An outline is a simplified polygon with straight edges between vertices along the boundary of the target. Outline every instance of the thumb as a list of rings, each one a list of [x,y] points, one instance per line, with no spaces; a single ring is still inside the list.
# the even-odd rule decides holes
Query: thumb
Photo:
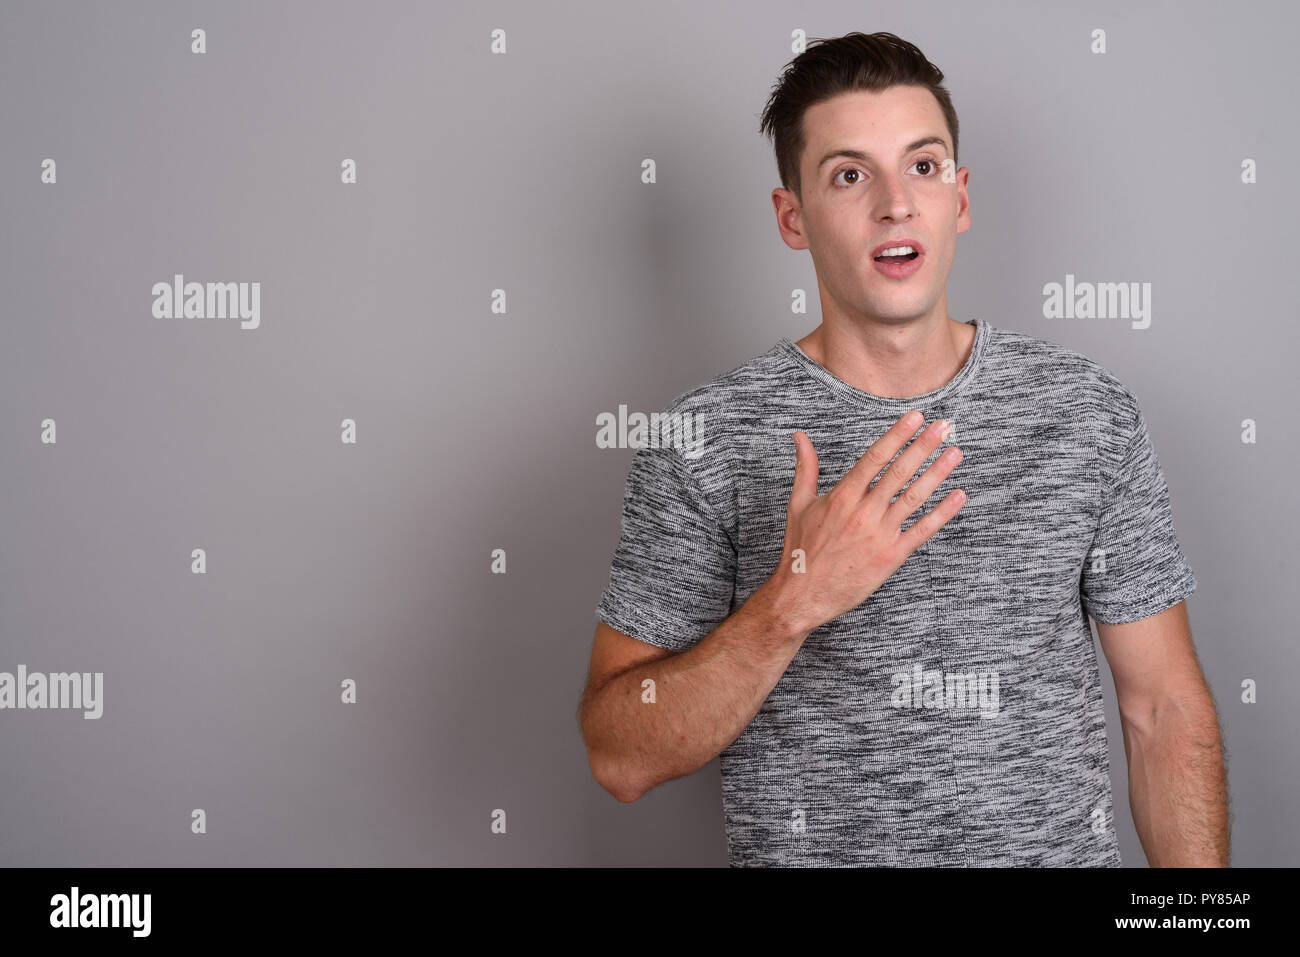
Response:
[[[789,504],[791,511],[801,510],[816,500],[819,471],[818,458],[810,438],[802,431],[795,431],[793,437],[796,448],[796,469]]]

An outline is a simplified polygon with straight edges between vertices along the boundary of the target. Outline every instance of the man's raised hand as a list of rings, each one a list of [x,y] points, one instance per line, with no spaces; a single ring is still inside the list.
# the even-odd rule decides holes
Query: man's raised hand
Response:
[[[951,446],[899,495],[899,491],[946,437],[947,422],[935,421],[903,451],[873,487],[871,482],[915,433],[924,418],[915,410],[900,418],[868,449],[832,490],[818,497],[818,457],[807,434],[794,432],[797,456],[795,476],[789,500],[782,563],[764,585],[774,591],[775,600],[801,632],[809,631],[861,604],[883,584],[917,548],[935,534],[963,505],[966,497],[957,489],[903,532],[900,526],[925,502],[962,459],[960,449]]]

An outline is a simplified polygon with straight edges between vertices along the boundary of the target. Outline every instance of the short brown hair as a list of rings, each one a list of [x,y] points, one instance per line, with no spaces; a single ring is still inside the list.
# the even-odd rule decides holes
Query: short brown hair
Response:
[[[780,181],[802,201],[799,162],[805,144],[803,116],[809,107],[840,94],[857,90],[878,91],[897,85],[918,85],[929,89],[938,101],[952,137],[953,163],[957,163],[958,119],[949,94],[942,84],[945,75],[913,44],[885,31],[869,34],[854,32],[838,38],[814,40],[805,51],[789,62],[769,97],[762,116],[760,132],[773,138]]]

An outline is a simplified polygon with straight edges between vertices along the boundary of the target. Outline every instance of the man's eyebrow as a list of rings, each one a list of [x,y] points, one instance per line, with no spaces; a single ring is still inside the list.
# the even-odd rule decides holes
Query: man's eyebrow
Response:
[[[871,159],[870,154],[859,150],[840,148],[828,152],[818,163],[816,169],[819,169],[829,161],[838,157],[852,158],[865,162]],[[948,144],[943,137],[931,135],[921,138],[906,146],[903,152],[907,154],[928,145],[941,145],[948,151]]]

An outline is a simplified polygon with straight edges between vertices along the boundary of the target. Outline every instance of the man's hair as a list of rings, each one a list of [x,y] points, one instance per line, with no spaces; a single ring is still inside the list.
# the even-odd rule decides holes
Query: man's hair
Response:
[[[952,140],[953,162],[957,163],[958,119],[949,94],[942,84],[944,74],[913,44],[885,31],[868,35],[854,32],[838,38],[814,40],[805,51],[789,62],[769,97],[762,116],[760,132],[773,138],[780,181],[802,201],[799,160],[806,144],[803,125],[804,113],[809,107],[843,93],[861,90],[876,92],[897,85],[917,85],[929,89],[938,102],[947,123]]]

